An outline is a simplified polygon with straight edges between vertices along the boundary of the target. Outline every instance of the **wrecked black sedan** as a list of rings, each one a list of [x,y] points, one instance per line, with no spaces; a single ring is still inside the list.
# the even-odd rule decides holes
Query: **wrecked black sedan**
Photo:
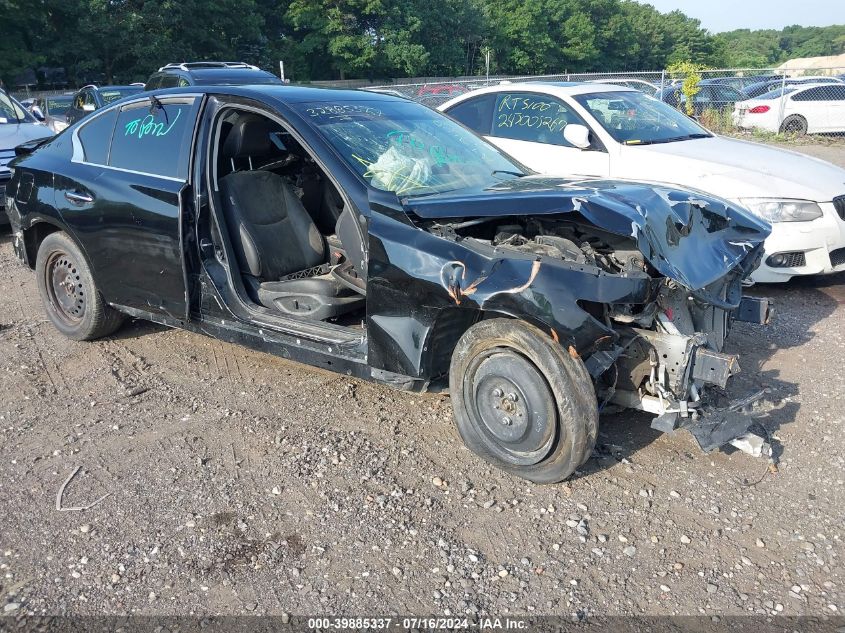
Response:
[[[114,333],[126,315],[198,332],[339,372],[419,391],[448,378],[457,427],[467,446],[494,465],[536,482],[561,481],[589,458],[596,439],[599,409],[609,404],[652,412],[660,428],[710,428],[701,445],[709,449],[743,434],[748,424],[708,423],[706,391],[722,386],[738,368],[736,357],[721,351],[732,319],[766,321],[767,302],[742,298],[742,280],[756,267],[769,226],[740,209],[701,193],[627,182],[560,180],[534,175],[462,126],[426,107],[384,94],[265,86],[175,89],[134,96],[103,109],[39,147],[20,148],[7,194],[16,254],[34,270],[46,313],[57,329],[72,339],[89,340]]]

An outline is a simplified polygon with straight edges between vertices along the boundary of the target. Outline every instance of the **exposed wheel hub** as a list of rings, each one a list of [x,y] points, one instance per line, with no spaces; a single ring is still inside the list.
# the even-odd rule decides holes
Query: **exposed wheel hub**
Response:
[[[556,424],[556,406],[550,388],[539,370],[527,359],[510,349],[493,350],[476,365],[473,373],[471,388],[478,429],[487,442],[491,451],[510,462],[517,464],[533,464],[542,459],[547,453],[553,441]]]
[[[83,318],[85,307],[85,290],[79,272],[75,263],[67,254],[59,252],[51,256],[46,267],[46,285],[51,303],[59,317],[70,325],[78,322]]]

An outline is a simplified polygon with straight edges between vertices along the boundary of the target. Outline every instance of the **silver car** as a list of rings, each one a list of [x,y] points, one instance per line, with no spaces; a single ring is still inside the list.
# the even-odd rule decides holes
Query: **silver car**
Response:
[[[6,226],[9,222],[5,209],[5,191],[7,182],[11,179],[11,172],[7,165],[15,157],[15,147],[25,142],[52,136],[54,132],[42,124],[18,102],[4,90],[0,90],[0,226]]]

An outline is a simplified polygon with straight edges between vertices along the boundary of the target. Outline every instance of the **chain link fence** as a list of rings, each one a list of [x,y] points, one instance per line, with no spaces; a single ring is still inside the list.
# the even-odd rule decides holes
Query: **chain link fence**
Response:
[[[717,133],[748,136],[793,138],[813,135],[814,139],[829,138],[845,139],[845,68],[814,68],[798,70],[760,69],[732,69],[702,70],[685,73],[670,70],[610,73],[568,73],[547,75],[440,78],[417,81],[397,80],[389,84],[361,87],[362,89],[393,94],[414,100],[434,108],[457,96],[488,86],[524,82],[581,82],[613,84],[640,91],[665,102],[695,118],[704,126]]]

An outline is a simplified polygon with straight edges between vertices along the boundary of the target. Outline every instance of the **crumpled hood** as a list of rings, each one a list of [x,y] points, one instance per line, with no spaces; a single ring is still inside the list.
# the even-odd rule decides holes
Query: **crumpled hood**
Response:
[[[651,180],[658,178],[662,182],[701,189],[731,200],[760,197],[777,197],[825,202],[845,193],[845,170],[828,162],[793,151],[742,140],[716,136],[673,143],[621,147],[619,172],[632,179]]]
[[[754,248],[765,240],[771,229],[769,224],[737,206],[700,192],[631,182],[603,180],[574,181],[537,176],[509,180],[488,188],[465,190],[402,200],[406,211],[424,219],[505,216],[523,216],[579,213],[598,228],[620,235],[633,237],[644,256],[660,273],[677,281],[693,291],[699,290],[723,277],[738,266]]]

